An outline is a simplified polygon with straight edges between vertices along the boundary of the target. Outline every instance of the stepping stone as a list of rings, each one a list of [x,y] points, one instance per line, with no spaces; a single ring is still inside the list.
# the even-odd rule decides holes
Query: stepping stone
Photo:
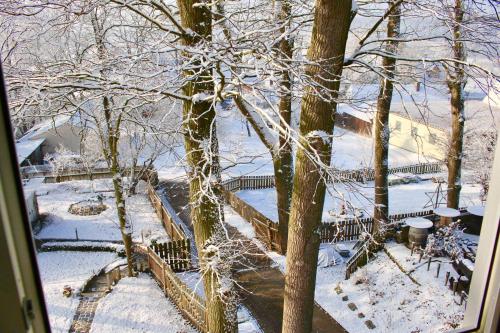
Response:
[[[358,314],[358,318],[363,318],[366,316],[361,312],[359,313]]]
[[[376,327],[371,320],[367,320],[366,319],[365,324],[369,329],[375,329]]]
[[[348,301],[348,296],[346,295],[342,297],[342,301]]]
[[[342,293],[343,291],[341,287],[339,286],[338,285],[335,289],[335,290],[338,295]]]
[[[349,309],[353,311],[356,311],[357,310],[357,306],[353,303],[352,302],[348,304]]]

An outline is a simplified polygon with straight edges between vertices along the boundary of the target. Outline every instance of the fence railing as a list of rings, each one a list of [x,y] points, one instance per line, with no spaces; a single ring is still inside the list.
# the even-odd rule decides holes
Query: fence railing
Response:
[[[250,205],[236,196],[233,192],[240,190],[259,189],[271,188],[275,186],[275,182],[274,175],[260,175],[258,176],[243,176],[226,180],[222,185],[224,191],[224,195],[226,200],[236,212],[252,224],[258,237],[266,243],[270,249],[276,250],[280,251],[280,236],[278,230],[276,221],[272,221]],[[357,239],[363,232],[372,233],[373,229],[373,218],[369,217],[360,219],[348,219],[336,222],[326,222],[321,225],[319,230],[321,242],[333,242],[351,240]],[[409,173],[420,174],[440,172],[442,169],[442,165],[439,161],[434,163],[423,163],[391,168],[389,170],[389,174],[400,173]],[[364,169],[342,171],[340,170],[334,170],[334,181],[366,181],[374,179],[374,170],[369,168]],[[391,221],[397,221],[408,217],[425,216],[433,215],[432,210],[394,214],[389,217]]]
[[[335,222],[326,222],[322,223],[319,230],[321,243],[344,241],[357,240],[362,233],[372,233],[373,229],[373,218],[369,217],[370,218],[363,218],[355,220],[351,219]]]
[[[49,165],[39,165],[35,166],[21,167],[20,171],[22,178],[27,179],[25,178],[43,177],[45,178],[44,183],[54,183],[75,180],[87,180],[109,178],[113,176],[110,169],[106,167],[89,169],[80,167],[70,167],[59,170],[55,170]],[[157,183],[157,176],[156,171],[152,168],[145,168],[142,166],[136,166],[133,170],[130,168],[125,168],[120,171],[123,175],[128,176],[132,173],[139,174],[140,178],[153,183]]]
[[[274,175],[261,175],[257,176],[242,176],[230,179],[222,183],[225,190],[232,191],[252,189],[260,189],[271,188],[275,186],[275,182]],[[374,180],[375,174],[374,169],[370,168],[363,168],[365,169],[349,170],[333,170],[333,182],[347,181],[355,181],[362,182]],[[389,168],[388,174],[403,173],[424,174],[441,172],[443,168],[442,162],[433,162],[431,163],[423,163]],[[330,177],[327,182],[332,182]]]
[[[345,279],[349,279],[352,274],[356,271],[358,267],[365,265],[373,254],[370,253],[367,247],[368,242],[364,241],[360,246],[352,257],[346,262]]]
[[[280,235],[276,223],[268,218],[256,209],[241,199],[237,197],[237,195],[230,191],[226,190],[224,193],[224,197],[229,204],[239,215],[252,224],[258,238],[265,243],[270,250],[276,250],[281,252]]]
[[[190,239],[183,239],[170,242],[152,244],[153,251],[162,259],[167,263],[172,270],[176,272],[180,272],[185,271],[191,269],[191,260]]]
[[[147,191],[150,201],[153,206],[158,217],[162,222],[166,231],[170,237],[173,241],[182,240],[188,239],[188,238],[185,232],[182,228],[182,224],[179,219],[180,219],[172,208],[159,197],[154,188],[149,183]]]
[[[184,315],[196,328],[202,332],[208,332],[206,305],[204,300],[194,292],[177,276],[172,268],[152,249],[148,247],[147,251],[148,265],[153,276],[162,288],[165,294],[174,302],[177,307]]]

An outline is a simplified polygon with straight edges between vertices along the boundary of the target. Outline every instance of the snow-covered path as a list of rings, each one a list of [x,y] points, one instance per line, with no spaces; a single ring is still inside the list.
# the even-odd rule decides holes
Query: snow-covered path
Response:
[[[191,333],[197,332],[180,314],[178,310],[169,299],[165,297],[163,293],[153,279],[149,276],[145,274],[141,274],[136,277],[131,278],[127,277],[122,279],[114,288],[110,294],[100,300],[94,318],[90,333],[106,333],[110,332],[131,333],[143,332],[154,333],[176,332]]]

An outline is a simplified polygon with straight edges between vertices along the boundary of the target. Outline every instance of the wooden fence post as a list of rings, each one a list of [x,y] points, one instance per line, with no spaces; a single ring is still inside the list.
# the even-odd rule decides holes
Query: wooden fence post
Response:
[[[167,287],[166,278],[166,270],[165,263],[166,262],[162,261],[162,267],[163,283],[163,290],[165,295],[167,295],[167,289],[166,285]]]

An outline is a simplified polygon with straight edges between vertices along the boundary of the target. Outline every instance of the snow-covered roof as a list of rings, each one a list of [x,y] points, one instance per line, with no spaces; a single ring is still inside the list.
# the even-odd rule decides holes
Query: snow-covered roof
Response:
[[[450,100],[432,100],[420,105],[413,103],[404,103],[400,102],[392,103],[391,108],[391,112],[408,118],[413,121],[437,128],[445,129],[450,128],[451,121]],[[500,108],[485,103],[481,100],[465,100],[465,123],[466,131],[493,128],[499,129],[500,125]]]
[[[18,161],[19,165],[20,164],[32,154],[45,140],[45,138],[40,138],[42,139],[34,139],[32,140],[28,139],[20,140],[16,142],[16,150]]]
[[[391,112],[412,120],[435,128],[446,129],[450,127],[451,120],[450,103],[450,97],[447,86],[442,85],[424,86],[417,92],[415,85],[398,86],[394,92],[391,107]],[[500,128],[500,102],[500,97],[495,94],[495,89],[491,88],[487,94],[474,82],[466,84],[465,93],[465,125],[467,131],[472,130],[492,128]],[[346,103],[339,103],[338,112],[346,113],[369,122],[373,117],[376,110],[376,103],[379,88],[379,84],[368,84],[358,85],[352,84],[345,87]]]
[[[56,129],[61,126],[65,124],[71,120],[72,116],[68,115],[61,115],[46,120],[41,122],[37,124],[27,131],[23,137],[19,140],[22,141],[29,140],[37,138],[41,135],[45,134],[48,131],[52,129]]]

